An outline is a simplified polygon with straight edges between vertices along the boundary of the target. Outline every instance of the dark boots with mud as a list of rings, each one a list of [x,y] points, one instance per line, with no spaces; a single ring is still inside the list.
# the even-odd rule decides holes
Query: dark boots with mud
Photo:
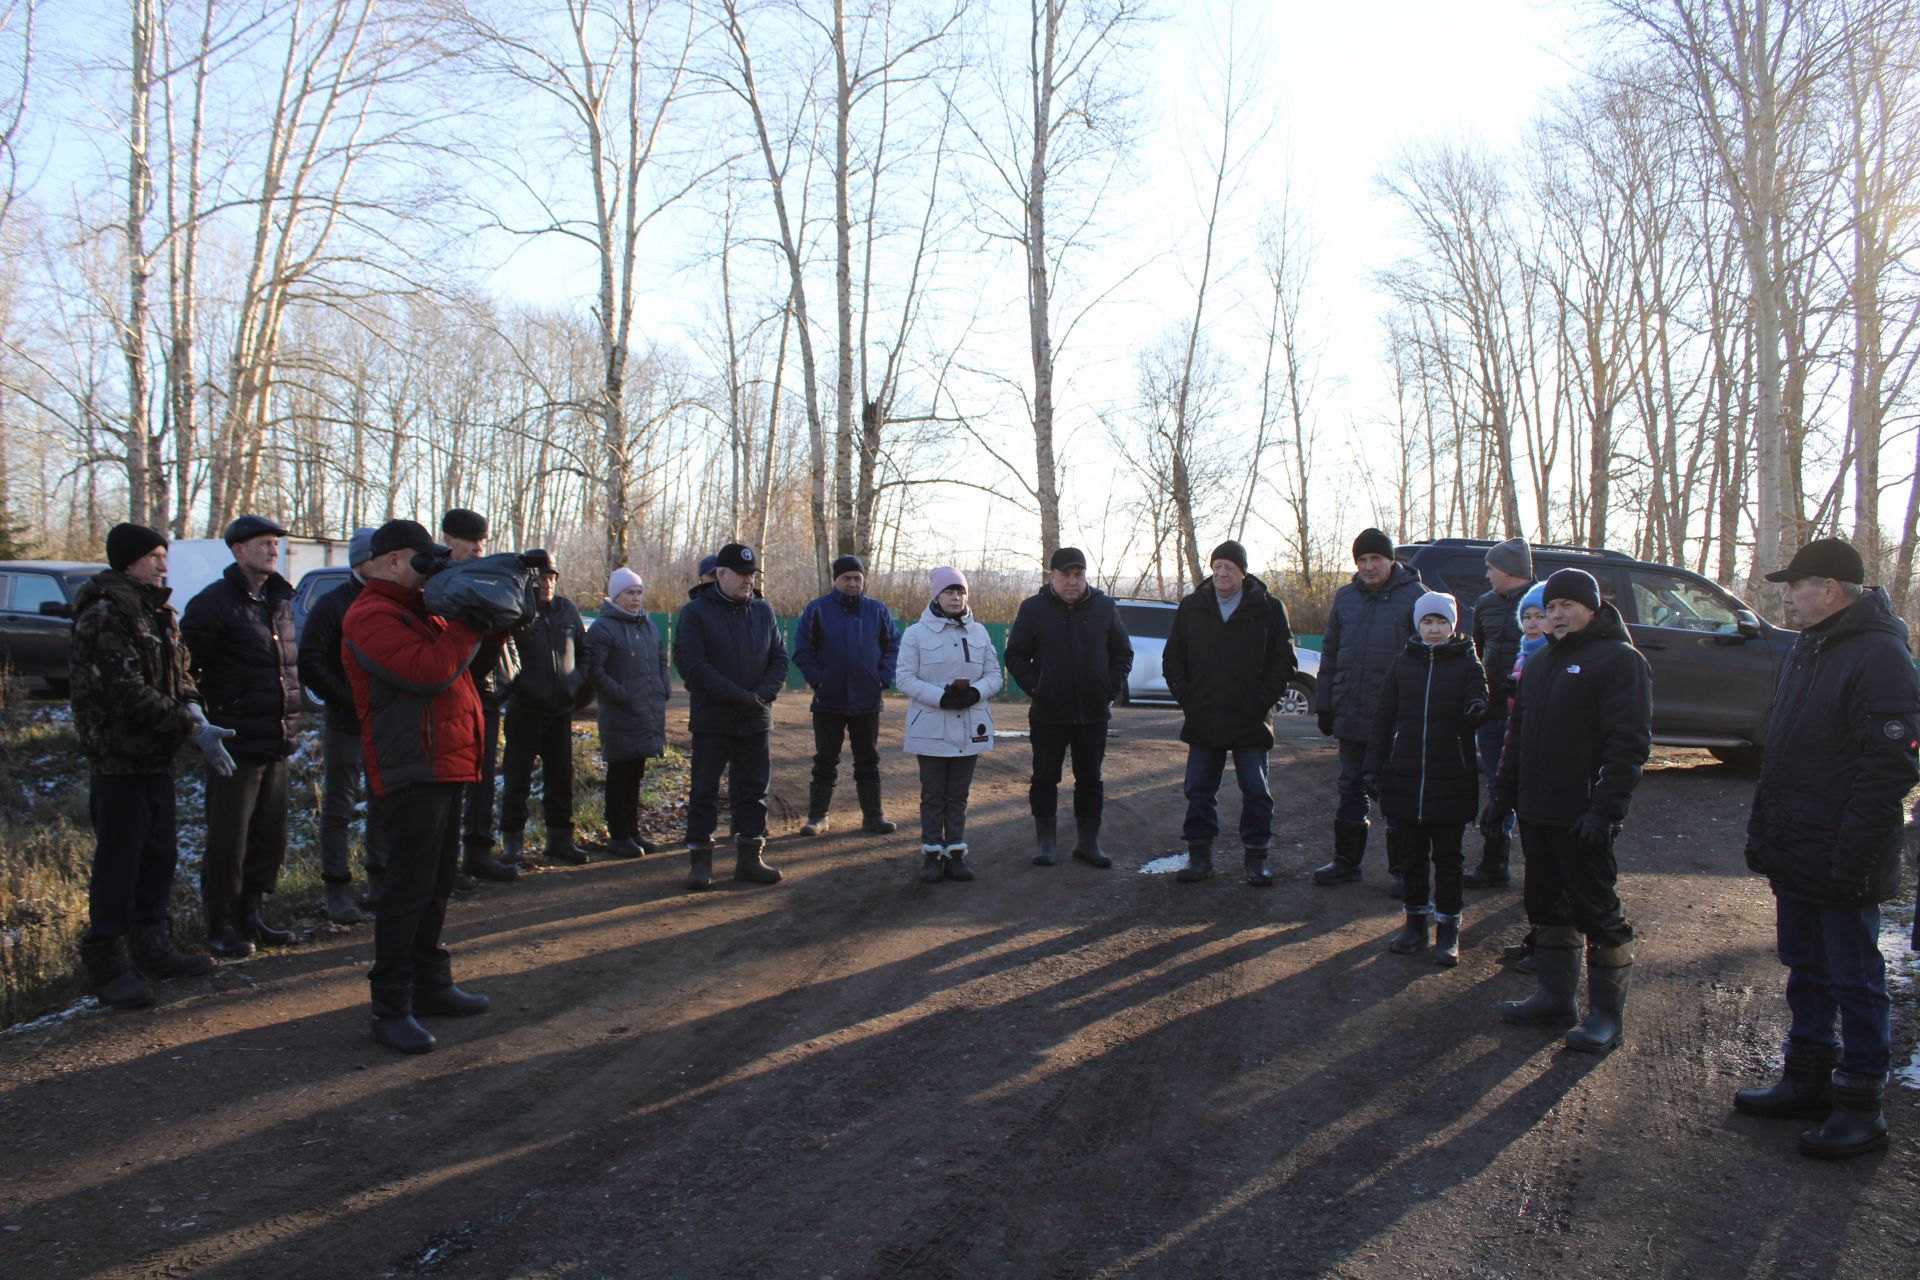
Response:
[[[1210,878],[1214,875],[1212,840],[1189,841],[1187,864],[1176,872],[1176,880],[1185,883],[1199,882]]]
[[[504,865],[513,869],[517,873],[525,867],[524,844],[524,831],[501,832],[503,851],[499,861]]]
[[[962,882],[972,881],[975,877],[973,870],[967,866],[965,860],[969,850],[965,843],[946,846],[944,850],[944,874],[947,879]]]
[[[1269,849],[1264,846],[1245,847],[1244,854],[1245,877],[1248,884],[1255,887],[1269,887],[1273,885],[1274,879],[1269,860]]]
[[[248,891],[242,893],[238,905],[242,932],[258,946],[284,947],[294,945],[297,936],[291,931],[273,928],[265,922],[262,914],[263,906],[263,896],[260,892]]]
[[[1498,1012],[1502,1021],[1519,1024],[1564,1025],[1579,1021],[1580,1015],[1577,996],[1581,972],[1583,940],[1578,930],[1571,926],[1543,926],[1536,930],[1535,946],[1538,963],[1536,992],[1524,1000],[1503,1002]]]
[[[587,853],[575,846],[572,826],[552,826],[547,830],[543,856],[549,861],[573,865],[584,865],[589,861]]]
[[[432,959],[423,964],[416,962],[411,1005],[414,1016],[473,1016],[486,1013],[490,1005],[490,999],[483,995],[467,992],[455,984],[451,972],[451,953],[446,947],[436,947]]]
[[[211,957],[184,953],[177,948],[172,934],[170,920],[164,919],[153,922],[137,922],[132,925],[128,941],[132,962],[137,971],[145,977],[154,980],[207,976],[214,971],[216,964]]]
[[[253,955],[254,943],[243,935],[233,914],[231,903],[203,897],[203,909],[206,921],[208,950],[219,959],[243,959]]]
[[[1389,943],[1389,951],[1395,954],[1414,954],[1426,951],[1430,944],[1431,913],[1429,908],[1407,908],[1402,928]]]
[[[389,986],[372,988],[372,1018],[370,1033],[372,1039],[385,1047],[404,1054],[419,1054],[434,1049],[437,1039],[414,1018],[413,989],[409,986]]]
[[[866,834],[882,835],[893,834],[899,827],[885,815],[882,804],[880,782],[876,779],[856,782],[856,790],[863,813],[862,829]]]
[[[921,845],[923,861],[918,877],[922,883],[931,884],[940,882],[944,877],[944,845]]]
[[[1624,1037],[1624,1012],[1634,960],[1634,944],[1630,941],[1614,947],[1590,947],[1587,956],[1588,982],[1588,1012],[1584,1022],[1568,1032],[1565,1038],[1566,1048],[1582,1052],[1605,1053],[1622,1044]]]
[[[756,884],[772,884],[781,881],[782,873],[764,862],[762,855],[765,842],[764,838],[736,839],[736,863],[734,878]]]
[[[709,845],[689,845],[690,871],[686,886],[689,890],[703,891],[709,888],[712,878],[713,847]]]
[[[1734,1096],[1734,1105],[1740,1112],[1764,1118],[1795,1118],[1824,1120],[1833,1112],[1835,1104],[1833,1073],[1840,1054],[1836,1046],[1810,1045],[1788,1041],[1784,1048],[1784,1060],[1780,1078],[1770,1086],[1737,1090]]]
[[[1461,916],[1449,916],[1436,912],[1434,916],[1435,932],[1433,959],[1435,964],[1442,967],[1456,967],[1459,961],[1459,938]]]
[[[154,994],[151,988],[128,964],[125,938],[82,940],[79,950],[89,991],[105,1006],[123,1010],[145,1007],[153,1002]]]
[[[1076,817],[1076,839],[1071,855],[1073,859],[1101,869],[1109,868],[1113,865],[1111,857],[1101,848],[1099,838],[1102,822],[1101,817],[1082,818]]]
[[[1835,1107],[1823,1124],[1799,1135],[1799,1148],[1803,1154],[1816,1158],[1833,1160],[1849,1158],[1885,1149],[1888,1144],[1888,1127],[1884,1117],[1884,1077],[1858,1076],[1836,1071],[1833,1077]]]
[[[365,922],[366,916],[355,903],[350,880],[328,880],[323,885],[324,910],[330,922],[340,925],[351,925]]]
[[[1054,866],[1057,860],[1057,812],[1033,815],[1036,833],[1036,852],[1032,860],[1035,866]]]
[[[834,786],[815,783],[809,786],[808,815],[798,834],[808,837],[817,837],[827,834],[830,828],[830,811]]]
[[[1461,880],[1466,887],[1485,888],[1508,886],[1511,881],[1509,867],[1511,844],[1511,836],[1503,834],[1485,838],[1480,866],[1466,871]]]
[[[497,859],[492,855],[492,845],[488,844],[465,844],[463,852],[462,871],[477,880],[496,882],[510,882],[518,878],[518,867]],[[524,838],[524,832],[514,832],[512,836]],[[510,834],[502,832],[503,841]]]
[[[1334,824],[1334,846],[1332,859],[1312,873],[1314,883],[1322,885],[1335,885],[1358,881],[1362,878],[1362,865],[1369,827],[1366,819],[1356,821],[1336,820]]]

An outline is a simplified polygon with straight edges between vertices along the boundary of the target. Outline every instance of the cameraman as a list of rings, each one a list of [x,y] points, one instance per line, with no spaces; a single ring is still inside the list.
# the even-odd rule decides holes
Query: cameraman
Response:
[[[456,888],[472,888],[475,879],[505,882],[517,879],[517,868],[494,857],[495,832],[494,817],[495,779],[501,733],[501,718],[509,687],[519,663],[512,635],[490,635],[483,638],[471,670],[484,717],[479,780],[466,792],[463,828],[464,854]],[[486,556],[489,525],[486,516],[466,508],[451,508],[442,516],[441,531],[448,544],[438,552],[457,563]]]

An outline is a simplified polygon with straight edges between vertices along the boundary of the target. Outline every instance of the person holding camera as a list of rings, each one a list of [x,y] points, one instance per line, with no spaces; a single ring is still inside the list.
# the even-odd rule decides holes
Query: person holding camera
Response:
[[[672,657],[690,696],[691,772],[687,810],[687,841],[690,859],[689,890],[706,890],[712,879],[713,838],[718,822],[718,791],[723,774],[728,776],[736,859],[735,879],[767,885],[780,881],[781,873],[764,861],[772,707],[785,683],[789,660],[775,614],[752,584],[760,565],[751,547],[731,542],[716,555],[715,582],[696,588],[680,613]]]
[[[511,682],[519,664],[513,634],[484,635],[472,669],[474,684],[484,712],[480,777],[465,796],[462,843],[464,852],[456,886],[468,890],[476,880],[510,882],[517,878],[517,866],[494,857],[495,837],[494,807],[502,718]],[[485,516],[467,508],[451,508],[442,516],[441,529],[447,547],[441,554],[456,563],[478,559],[486,555],[490,524]]]
[[[369,973],[375,1041],[403,1054],[432,1050],[436,1039],[416,1019],[421,1015],[467,1016],[486,1012],[489,1000],[454,985],[449,951],[439,944],[460,851],[462,798],[480,776],[484,714],[469,668],[482,637],[463,620],[429,615],[422,591],[431,559],[448,554],[417,521],[393,519],[374,532],[364,588],[343,619],[343,658],[360,724],[367,780],[373,794],[369,817],[389,855],[384,887],[375,907],[374,961]]]
[[[540,759],[543,779],[542,807],[546,825],[545,858],[576,866],[588,860],[573,840],[573,764],[571,750],[573,712],[592,696],[582,658],[586,640],[586,626],[574,602],[557,594],[559,572],[549,560],[535,571],[537,614],[514,641],[521,665],[509,685],[504,718],[504,782],[500,826],[507,863],[521,863],[534,758]]]
[[[965,822],[971,783],[979,755],[993,749],[994,727],[987,700],[1003,683],[999,660],[986,630],[968,610],[968,583],[964,574],[951,566],[938,566],[929,572],[930,600],[919,618],[902,637],[896,684],[909,699],[902,747],[917,758],[921,782],[922,882],[971,881],[975,874],[966,864]]]

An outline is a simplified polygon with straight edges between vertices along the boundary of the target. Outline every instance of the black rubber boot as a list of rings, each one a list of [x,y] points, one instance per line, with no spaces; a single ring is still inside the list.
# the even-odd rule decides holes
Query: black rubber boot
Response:
[[[1734,1096],[1734,1105],[1740,1112],[1764,1118],[1793,1118],[1825,1120],[1835,1108],[1835,1093],[1832,1075],[1840,1054],[1836,1046],[1807,1045],[1789,1041],[1785,1047],[1781,1077],[1771,1086],[1737,1090]]]
[[[1456,916],[1448,918],[1435,913],[1435,936],[1433,954],[1434,963],[1442,967],[1456,967],[1459,961],[1459,946],[1460,918]]]
[[[1390,953],[1406,955],[1426,951],[1430,944],[1430,912],[1408,910],[1402,928],[1389,943]]]
[[[366,917],[354,902],[351,881],[327,881],[323,888],[325,914],[332,923],[342,925],[351,925],[365,922]]]
[[[963,843],[945,846],[943,871],[946,878],[961,882],[973,881],[975,873],[965,862],[969,847]]]
[[[632,859],[641,857],[645,851],[640,843],[632,837],[624,836],[610,840],[604,851],[611,857],[625,859]]]
[[[417,1054],[429,1052],[434,1048],[437,1039],[413,1017],[413,992],[411,987],[377,987],[372,990],[372,1018],[370,1033],[372,1039],[385,1047],[404,1054]]]
[[[152,988],[128,964],[125,938],[116,938],[84,940],[79,944],[79,952],[89,990],[105,1006],[124,1010],[145,1007],[154,1001]]]
[[[546,860],[572,865],[582,865],[588,862],[588,855],[574,844],[572,826],[548,827],[543,853]]]
[[[175,944],[169,919],[152,922],[136,922],[132,926],[128,941],[133,966],[145,977],[154,980],[205,976],[213,972],[217,966],[212,957],[182,953]]]
[[[1799,1147],[1803,1154],[1820,1159],[1844,1159],[1884,1149],[1888,1144],[1888,1127],[1883,1114],[1884,1082],[1881,1078],[1852,1076],[1836,1072],[1834,1080],[1835,1107],[1823,1124],[1799,1135]]]
[[[1057,813],[1050,813],[1044,814],[1035,814],[1034,819],[1036,834],[1036,852],[1032,860],[1035,866],[1051,866],[1057,863]]]
[[[1577,1022],[1580,1017],[1577,996],[1581,971],[1583,939],[1573,926],[1543,926],[1536,930],[1537,985],[1534,993],[1524,1000],[1503,1002],[1499,1010],[1500,1019],[1508,1023],[1562,1025]]]
[[[262,894],[255,892],[243,892],[239,901],[239,909],[242,931],[258,946],[284,947],[293,945],[297,938],[292,931],[276,929],[266,924],[262,915]]]
[[[1476,888],[1506,887],[1511,881],[1509,866],[1511,837],[1504,834],[1485,837],[1480,865],[1467,871],[1462,878],[1464,886]]]
[[[232,916],[230,904],[206,899],[202,904],[206,920],[208,950],[218,959],[243,959],[253,955],[254,943],[242,934]]]
[[[1105,869],[1113,866],[1112,858],[1102,849],[1099,839],[1103,819],[1099,816],[1083,819],[1076,817],[1076,840],[1070,856],[1095,868]]]
[[[501,837],[503,849],[499,862],[518,871],[525,866],[524,843],[524,831],[502,832]]]
[[[922,845],[923,862],[919,872],[919,878],[922,883],[931,884],[937,883],[944,878],[944,845]]]
[[[1189,842],[1187,864],[1176,872],[1176,880],[1185,883],[1200,882],[1212,877],[1214,873],[1211,840]]]
[[[1565,1041],[1568,1050],[1604,1054],[1624,1042],[1624,1012],[1634,960],[1634,944],[1630,941],[1615,947],[1590,947],[1588,953],[1588,1012],[1584,1022],[1567,1033]]]
[[[876,779],[866,781],[856,780],[856,791],[863,814],[862,830],[868,834],[885,835],[898,831],[898,825],[887,818],[882,807],[880,782]]]
[[[686,886],[689,890],[702,891],[709,887],[712,879],[712,869],[713,849],[711,845],[689,845],[690,871]]]
[[[1355,821],[1336,820],[1334,824],[1334,849],[1332,859],[1312,873],[1314,883],[1322,885],[1336,885],[1362,880],[1362,865],[1369,826],[1366,819]]]
[[[510,882],[517,879],[519,872],[516,865],[496,859],[492,854],[491,845],[468,844],[464,847],[462,870],[474,879],[495,882]],[[524,840],[524,832],[503,833],[503,841],[515,837]]]
[[[453,982],[450,951],[444,947],[438,947],[432,960],[424,964],[416,964],[412,994],[412,1011],[416,1016],[473,1016],[487,1012],[490,1005],[489,998],[483,995],[467,992]]]
[[[736,863],[734,879],[759,884],[771,884],[779,882],[783,876],[780,871],[765,863],[761,855],[765,842],[763,838],[736,840]]]
[[[809,791],[808,816],[798,833],[809,838],[826,834],[830,827],[830,811],[834,785],[810,784]]]
[[[1269,848],[1262,846],[1255,846],[1244,849],[1245,878],[1248,885],[1256,887],[1269,887],[1273,885],[1274,878],[1269,861]]]

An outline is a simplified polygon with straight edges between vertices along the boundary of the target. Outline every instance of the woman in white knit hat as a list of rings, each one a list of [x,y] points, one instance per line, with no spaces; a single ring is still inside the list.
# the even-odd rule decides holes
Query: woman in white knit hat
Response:
[[[597,712],[602,758],[606,765],[605,808],[610,854],[625,858],[660,852],[660,847],[639,839],[638,823],[639,800],[646,760],[663,754],[665,747],[664,709],[669,693],[666,647],[643,607],[645,585],[639,574],[623,566],[610,575],[606,601],[587,634],[585,671],[597,694]]]
[[[976,758],[993,747],[993,724],[987,701],[1002,685],[1001,663],[984,626],[975,620],[967,606],[968,582],[960,570],[940,565],[929,572],[930,599],[921,616],[903,635],[896,675],[897,686],[908,698],[903,750],[918,757],[921,778],[922,880],[930,884],[945,878],[966,882],[975,876],[966,864],[965,815]]]

